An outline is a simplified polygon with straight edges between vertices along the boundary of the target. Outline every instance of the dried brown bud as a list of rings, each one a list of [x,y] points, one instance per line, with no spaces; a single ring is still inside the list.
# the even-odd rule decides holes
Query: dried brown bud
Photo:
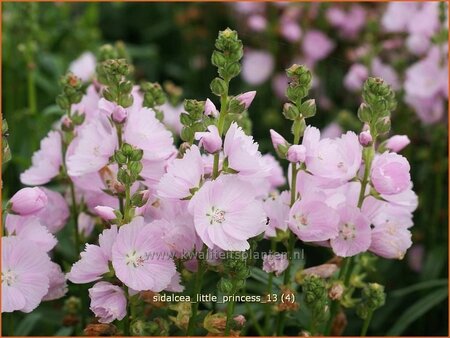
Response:
[[[347,319],[345,313],[346,312],[340,311],[336,316],[333,321],[333,322],[331,330],[331,336],[341,336],[345,329],[347,325]]]
[[[117,328],[112,324],[103,324],[100,323],[96,324],[89,324],[84,330],[84,334],[87,336],[112,336],[117,334]]]
[[[333,300],[337,300],[341,299],[342,296],[344,291],[344,286],[342,283],[338,282],[334,283],[333,283],[328,293],[329,298]]]

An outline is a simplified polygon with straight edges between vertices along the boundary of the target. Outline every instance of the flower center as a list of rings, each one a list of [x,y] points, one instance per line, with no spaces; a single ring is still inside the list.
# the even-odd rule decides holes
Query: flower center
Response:
[[[135,250],[133,250],[126,255],[125,259],[126,265],[135,267],[136,268],[144,265],[144,264],[148,257],[142,256],[138,254]]]
[[[345,240],[353,240],[356,236],[356,226],[350,223],[346,223],[341,226],[339,232],[340,237],[344,239]]]
[[[298,226],[306,227],[308,224],[308,220],[305,215],[301,214],[296,214],[293,216],[295,221],[300,225]]]
[[[10,269],[6,269],[8,270],[2,272],[2,284],[5,283],[7,284],[5,285],[11,286],[16,282],[18,278],[16,273]]]
[[[225,220],[225,211],[224,211],[213,206],[210,211],[206,215],[209,219],[209,221],[211,225],[218,224],[222,224]]]

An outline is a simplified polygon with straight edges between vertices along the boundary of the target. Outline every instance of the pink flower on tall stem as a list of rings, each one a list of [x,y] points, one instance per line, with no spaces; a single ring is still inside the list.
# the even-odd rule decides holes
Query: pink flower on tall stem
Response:
[[[44,191],[37,187],[32,188],[24,188],[15,193],[8,203],[10,210],[14,213],[22,216],[26,216],[38,213],[40,211],[47,205],[48,199]]]
[[[51,269],[51,264],[49,256],[33,242],[21,239],[15,236],[9,237],[2,237],[2,312],[7,312],[20,311],[28,313],[34,310],[39,304],[47,293],[49,288],[49,279],[48,275]]]
[[[249,248],[248,239],[256,236],[264,231],[266,227],[266,217],[261,202],[256,200],[251,187],[247,183],[240,181],[236,175],[221,175],[216,180],[206,182],[190,201],[188,209],[194,216],[194,222],[197,233],[206,245],[212,249],[215,245],[224,250],[228,250],[243,251]]]
[[[127,301],[125,293],[119,286],[106,282],[99,282],[89,289],[89,294],[91,301],[90,308],[99,319],[99,323],[110,323],[116,320],[121,320],[127,315]]]
[[[62,142],[60,133],[56,131],[50,131],[46,137],[40,141],[40,149],[33,154],[32,161],[32,166],[20,175],[20,179],[23,184],[30,185],[40,185],[48,183],[48,182],[59,174],[62,164]]]
[[[149,224],[144,224],[144,219],[141,217],[136,217],[131,223],[121,226],[115,242],[112,248],[112,263],[117,277],[125,284],[129,287],[137,291],[152,290],[150,291],[159,292],[165,289],[170,284],[172,277],[176,274],[176,269],[167,246],[161,239],[162,233],[161,229],[153,227]]]

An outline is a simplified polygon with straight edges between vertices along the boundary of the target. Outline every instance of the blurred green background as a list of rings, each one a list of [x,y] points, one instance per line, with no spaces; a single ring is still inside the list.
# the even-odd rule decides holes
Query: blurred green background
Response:
[[[238,30],[244,45],[273,50],[277,70],[282,71],[286,66],[285,54],[289,52],[290,45],[276,37],[265,38],[240,28],[242,25],[230,4],[216,3],[2,3],[3,10],[2,27],[3,76],[2,110],[9,127],[7,139],[11,150],[12,159],[3,166],[3,203],[21,187],[19,176],[31,163],[31,156],[52,125],[62,114],[54,103],[59,90],[59,79],[67,70],[70,63],[85,51],[95,51],[104,43],[124,42],[134,62],[136,79],[163,82],[169,80],[183,88],[183,97],[203,100],[211,96],[209,83],[216,73],[209,60],[218,31],[228,27]],[[414,255],[401,261],[377,260],[377,271],[367,279],[385,284],[388,295],[386,306],[375,314],[369,334],[382,335],[448,335],[447,277],[448,273],[448,144],[447,119],[432,125],[423,125],[411,109],[402,103],[400,90],[400,102],[396,113],[392,120],[392,133],[407,134],[412,142],[402,153],[411,162],[414,190],[419,194],[419,207],[415,214],[415,225],[413,229]],[[345,129],[357,130],[361,127],[355,116],[360,100],[358,96],[343,89],[343,77],[352,63],[346,59],[346,42],[340,42],[334,31],[320,17],[315,24],[336,39],[337,46],[331,55],[318,63],[314,72],[325,84],[320,88],[333,103],[326,109],[322,107],[310,123],[322,128],[335,120]],[[272,152],[269,129],[273,128],[288,137],[290,127],[281,114],[283,100],[278,99],[273,92],[270,81],[256,87],[250,86],[239,78],[232,82],[232,94],[255,89],[258,93],[249,111],[253,124],[253,135],[260,144],[262,152]],[[41,305],[31,316],[17,315],[16,334],[71,334],[71,328],[61,326],[60,302]],[[319,249],[309,248],[305,252],[308,266],[322,262],[327,258]],[[358,334],[361,322],[350,314],[347,334]],[[420,269],[412,269],[409,259],[421,260]],[[375,11],[384,4],[366,3],[367,9]],[[271,4],[272,20],[277,20],[278,7]],[[319,5],[324,8],[330,4],[324,3]],[[298,4],[306,7],[312,4]]]

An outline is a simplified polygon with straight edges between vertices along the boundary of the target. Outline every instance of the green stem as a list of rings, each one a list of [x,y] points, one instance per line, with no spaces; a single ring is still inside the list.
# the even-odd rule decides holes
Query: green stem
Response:
[[[360,336],[366,336],[367,332],[368,329],[372,318],[373,312],[374,311],[369,311],[369,312],[364,322],[361,332]]]
[[[324,333],[325,336],[329,336],[331,333],[332,325],[337,312],[339,308],[339,301],[333,301],[330,308],[330,314]],[[348,258],[344,258],[342,265],[339,272],[338,279],[341,280],[346,276],[346,273],[349,267],[349,260]]]
[[[235,302],[233,301],[231,301],[227,303],[227,315],[225,331],[224,335],[227,336],[229,336],[230,335],[231,323],[234,311]]]
[[[27,74],[28,94],[28,106],[30,114],[34,115],[37,111],[37,104],[35,80],[35,70],[30,68]],[[34,63],[31,61],[28,63],[34,67]]]
[[[203,253],[206,253],[207,248],[204,244],[202,251],[202,255],[198,259],[198,270],[196,276],[194,288],[192,295],[193,299],[196,299],[197,295],[201,293],[203,278],[205,271],[205,265],[203,261],[203,257]],[[186,335],[188,336],[192,336],[194,332],[197,318],[198,306],[199,306],[198,302],[194,302],[192,306],[192,312],[191,316],[189,320],[188,327]]]
[[[253,310],[249,303],[245,303],[245,306],[250,319],[259,336],[266,336],[265,332],[267,332],[267,329],[263,330],[257,319]],[[245,336],[245,331],[241,332],[242,336]],[[247,327],[243,328],[246,329],[246,328]]]
[[[221,95],[221,110],[220,108],[218,123],[217,128],[220,136],[222,137],[224,129],[225,119],[227,112],[228,90],[225,94]],[[214,154],[213,171],[213,179],[217,178],[219,174],[219,159],[220,153],[218,152]],[[227,83],[227,89],[228,87],[229,81],[225,80]]]
[[[74,185],[71,179],[69,177],[69,182],[71,197],[71,202],[72,214],[74,226],[74,233],[75,247],[76,259],[78,259],[80,251],[80,239],[78,225],[78,207],[76,201],[75,190]]]

